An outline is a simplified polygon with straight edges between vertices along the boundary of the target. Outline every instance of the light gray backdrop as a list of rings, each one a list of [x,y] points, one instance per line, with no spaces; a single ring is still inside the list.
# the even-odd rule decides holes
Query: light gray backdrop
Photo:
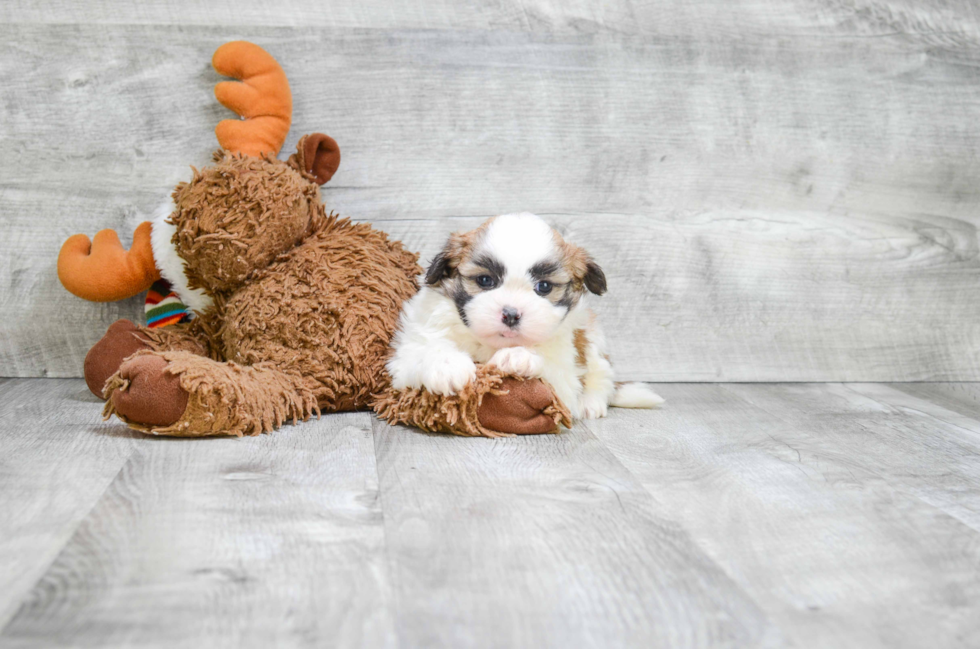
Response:
[[[115,318],[141,318],[141,299],[99,306],[72,297],[58,284],[54,265],[60,244],[72,233],[116,228],[127,244],[133,228],[217,145],[211,129],[229,113],[213,100],[210,55],[222,42],[243,37],[264,46],[284,65],[295,93],[294,124],[283,155],[304,132],[325,131],[340,141],[344,162],[323,195],[329,208],[379,226],[429,258],[452,229],[472,227],[492,214],[526,209],[547,216],[572,240],[585,245],[606,269],[611,289],[598,307],[613,344],[613,358],[625,378],[668,381],[980,380],[980,268],[977,238],[980,161],[980,12],[971,0],[796,0],[612,1],[504,0],[486,3],[410,0],[366,4],[349,0],[253,2],[40,2],[7,0],[0,13],[0,376],[80,376],[83,355]]]

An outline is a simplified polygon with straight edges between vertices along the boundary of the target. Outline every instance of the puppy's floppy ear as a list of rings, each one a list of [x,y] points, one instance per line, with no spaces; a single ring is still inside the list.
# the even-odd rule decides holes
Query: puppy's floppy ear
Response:
[[[425,275],[425,283],[428,285],[438,285],[443,279],[448,278],[451,271],[448,258],[444,249],[434,257]]]
[[[448,239],[443,249],[433,259],[425,275],[425,281],[427,285],[436,285],[445,279],[450,277],[452,273],[459,263],[462,250],[462,244],[460,235],[453,233]]]
[[[605,294],[607,287],[607,282],[603,271],[587,252],[578,246],[559,240],[563,252],[564,262],[575,280],[578,288],[583,284],[591,292],[597,295]]]
[[[588,290],[594,294],[601,295],[605,293],[607,289],[607,282],[603,271],[595,261],[589,258],[586,265],[586,273],[583,279],[585,285]]]

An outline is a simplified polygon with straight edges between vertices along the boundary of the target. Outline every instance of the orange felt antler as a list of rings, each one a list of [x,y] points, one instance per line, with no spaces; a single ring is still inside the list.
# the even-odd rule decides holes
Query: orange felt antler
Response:
[[[277,155],[290,129],[292,105],[291,93],[286,75],[275,59],[261,47],[245,41],[233,41],[220,46],[213,55],[212,65],[218,73],[241,80],[234,82],[227,81],[216,84],[214,91],[218,101],[241,116],[244,120],[222,120],[214,131],[222,148],[252,156],[259,156],[265,153],[273,156]]]
[[[65,288],[77,296],[92,301],[107,302],[125,299],[148,289],[160,276],[155,264],[151,247],[151,222],[144,222],[135,230],[132,248],[128,252],[123,248],[117,234],[109,228],[97,233],[92,241],[84,234],[73,235],[63,245],[59,254],[57,265],[59,279]]]

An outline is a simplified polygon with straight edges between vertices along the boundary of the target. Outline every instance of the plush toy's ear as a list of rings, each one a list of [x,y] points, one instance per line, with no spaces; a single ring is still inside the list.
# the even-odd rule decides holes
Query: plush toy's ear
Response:
[[[297,152],[289,157],[287,162],[296,169],[313,176],[317,183],[321,185],[329,181],[339,166],[341,157],[339,147],[334,139],[322,133],[313,133],[302,137],[297,144]]]

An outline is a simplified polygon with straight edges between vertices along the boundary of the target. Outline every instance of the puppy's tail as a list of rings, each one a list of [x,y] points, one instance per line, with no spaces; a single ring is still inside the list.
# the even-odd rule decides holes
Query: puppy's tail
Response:
[[[645,384],[637,382],[630,383],[617,383],[615,392],[610,401],[611,406],[623,408],[649,409],[656,408],[665,402],[663,398],[654,392]]]

